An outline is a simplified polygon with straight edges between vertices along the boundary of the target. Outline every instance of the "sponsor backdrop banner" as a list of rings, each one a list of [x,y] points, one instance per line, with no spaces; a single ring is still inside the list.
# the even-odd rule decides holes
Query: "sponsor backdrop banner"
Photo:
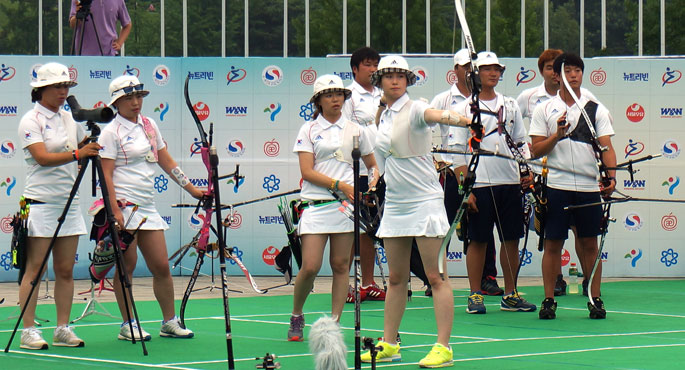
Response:
[[[214,123],[214,142],[220,157],[220,174],[231,174],[238,163],[245,178],[238,189],[232,179],[221,180],[222,202],[231,204],[299,188],[301,180],[297,159],[292,149],[298,129],[314,112],[309,102],[315,77],[328,73],[338,74],[347,85],[353,80],[348,58],[154,58],[36,57],[0,56],[0,281],[16,281],[17,272],[11,268],[11,216],[17,209],[24,185],[25,161],[18,144],[17,127],[20,119],[31,107],[29,82],[39,66],[52,60],[68,65],[71,78],[79,84],[70,91],[85,108],[103,106],[108,100],[108,86],[112,79],[124,74],[136,75],[151,93],[144,101],[143,113],[157,122],[172,154],[196,186],[207,187],[206,172],[199,154],[198,132],[184,101],[182,92],[185,76],[191,74],[190,94],[194,107],[206,130]],[[685,62],[681,59],[587,59],[583,84],[611,111],[616,134],[613,141],[619,163],[657,152],[663,157],[634,166],[639,170],[632,181],[625,171],[617,173],[619,191],[640,198],[683,199],[685,195],[680,176],[684,167],[681,146],[685,144],[685,120],[682,115],[685,102]],[[684,275],[685,205],[670,203],[628,202],[612,206],[612,215],[616,220],[610,227],[602,256],[605,276],[639,276],[662,277]],[[284,226],[277,209],[277,199],[234,208],[233,221],[227,232],[227,243],[253,275],[279,275],[273,265],[273,259],[287,242]],[[165,233],[169,255],[191,240],[205,216],[189,208],[171,208],[174,203],[195,202],[159,168],[155,176],[156,206],[171,228]],[[411,58],[408,62],[418,77],[416,86],[409,88],[410,97],[430,99],[455,81],[451,58]],[[497,90],[514,98],[524,89],[540,85],[543,81],[534,59],[503,59],[507,69]],[[539,277],[542,254],[536,250],[537,237],[531,232],[521,274]],[[76,278],[86,278],[94,243],[84,236],[80,239],[75,270]],[[465,256],[456,237],[448,255],[448,268],[451,275],[466,275]],[[86,212],[93,199],[91,195],[91,178],[88,172],[80,188],[81,208],[88,223],[91,219]],[[187,275],[194,264],[195,254],[191,252],[172,273]],[[573,261],[577,261],[571,235],[563,254],[564,270]],[[201,271],[210,274],[217,262],[208,258]],[[149,275],[144,263],[139,263],[135,275]],[[229,274],[238,275],[242,272],[230,261]],[[330,267],[325,263],[321,274],[330,274]]]

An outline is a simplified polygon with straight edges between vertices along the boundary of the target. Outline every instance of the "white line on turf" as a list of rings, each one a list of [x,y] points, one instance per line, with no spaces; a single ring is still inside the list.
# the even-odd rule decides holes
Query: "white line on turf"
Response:
[[[149,368],[178,369],[176,370],[192,370],[192,368],[181,367],[174,365],[150,364],[125,361],[101,359],[82,357],[60,355],[44,353],[12,350],[10,353],[20,354],[29,356],[48,357],[48,358],[65,359],[88,362],[107,363],[120,365],[135,366]]]

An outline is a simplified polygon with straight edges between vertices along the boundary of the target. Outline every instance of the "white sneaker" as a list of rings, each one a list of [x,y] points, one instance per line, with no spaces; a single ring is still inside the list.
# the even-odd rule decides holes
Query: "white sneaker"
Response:
[[[163,337],[184,338],[192,338],[195,334],[190,330],[182,326],[178,317],[175,316],[167,322],[163,322],[160,331],[159,335]]]
[[[78,347],[84,347],[84,341],[77,336],[74,332],[72,327],[67,325],[63,326],[59,326],[55,328],[53,338],[53,346]]]
[[[43,338],[41,331],[32,326],[28,328],[23,329],[21,337],[20,348],[27,349],[37,350],[48,349],[48,344]]]
[[[121,324],[120,331],[118,337],[119,340],[125,340],[132,341],[134,335],[137,341],[141,340],[140,334],[138,328],[138,324],[136,320],[132,320],[133,332],[133,337],[131,334],[131,330],[128,321]],[[141,328],[142,332],[142,337],[145,342],[151,340],[151,335]]]

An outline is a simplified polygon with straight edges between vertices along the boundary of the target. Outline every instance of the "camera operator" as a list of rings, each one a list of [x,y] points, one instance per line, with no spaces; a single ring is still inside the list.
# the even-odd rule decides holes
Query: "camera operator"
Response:
[[[131,21],[124,0],[72,0],[69,23],[75,34],[74,41],[75,46],[74,55],[96,55],[113,56],[117,55],[127,39],[132,27]],[[121,32],[117,36],[116,24],[118,19],[121,25]],[[87,18],[89,11],[92,16]]]
[[[30,207],[27,224],[28,234],[26,249],[27,253],[26,271],[21,282],[19,294],[20,302],[28,305],[24,317],[20,348],[34,350],[47,349],[48,345],[41,333],[34,325],[36,303],[40,281],[26,304],[32,281],[37,276],[57,225],[57,220],[64,208],[77,175],[77,163],[79,159],[98,155],[100,147],[96,142],[89,143],[84,129],[74,121],[71,114],[62,109],[70,87],[77,85],[69,79],[67,67],[57,63],[48,63],[38,68],[36,80],[32,81],[31,98],[35,106],[23,116],[17,128],[27,167],[23,198]],[[55,285],[54,291],[57,319],[52,342],[54,346],[81,347],[85,344],[68,325],[73,299],[73,269],[79,236],[87,233],[77,194],[69,209],[52,251]]]

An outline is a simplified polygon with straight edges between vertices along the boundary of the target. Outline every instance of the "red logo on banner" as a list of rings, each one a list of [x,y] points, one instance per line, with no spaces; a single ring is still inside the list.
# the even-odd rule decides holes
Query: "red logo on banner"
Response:
[[[11,224],[13,217],[9,215],[0,219],[0,230],[2,230],[2,232],[10,234],[13,233],[13,227]]]
[[[642,120],[645,116],[645,111],[643,107],[637,103],[634,103],[627,108],[626,112],[626,116],[629,121],[636,123],[642,121]]]
[[[202,102],[197,102],[193,107],[194,110],[197,115],[199,120],[202,121],[206,120],[209,116],[210,115],[210,111],[209,106]]]
[[[570,253],[564,247],[563,249],[561,259],[561,265],[564,266],[568,265],[570,261]]]
[[[78,74],[78,72],[76,68],[72,65],[68,68],[68,69],[70,81],[75,82],[77,82]]]
[[[262,254],[263,261],[268,265],[272,266],[274,265],[276,256],[279,254],[279,250],[273,246],[270,246],[265,249],[264,250]]]
[[[264,152],[266,156],[271,157],[277,157],[280,151],[280,144],[274,139],[271,140],[273,141],[267,141],[264,145]]]
[[[449,70],[446,75],[446,80],[449,85],[452,85],[457,82],[458,79],[457,74],[454,70]]]
[[[590,78],[591,83],[596,86],[602,86],[606,83],[607,75],[605,71],[603,71],[601,67],[597,70],[593,70],[591,73]]]
[[[317,73],[311,66],[310,68],[302,71],[301,74],[301,82],[306,85],[313,85],[317,77]]]
[[[676,229],[677,225],[677,217],[671,213],[669,213],[669,214],[662,217],[661,221],[661,225],[664,230],[668,231],[672,231]]]
[[[232,229],[239,229],[242,223],[242,215],[236,212],[235,213],[229,216],[229,222],[230,222],[228,227]]]

